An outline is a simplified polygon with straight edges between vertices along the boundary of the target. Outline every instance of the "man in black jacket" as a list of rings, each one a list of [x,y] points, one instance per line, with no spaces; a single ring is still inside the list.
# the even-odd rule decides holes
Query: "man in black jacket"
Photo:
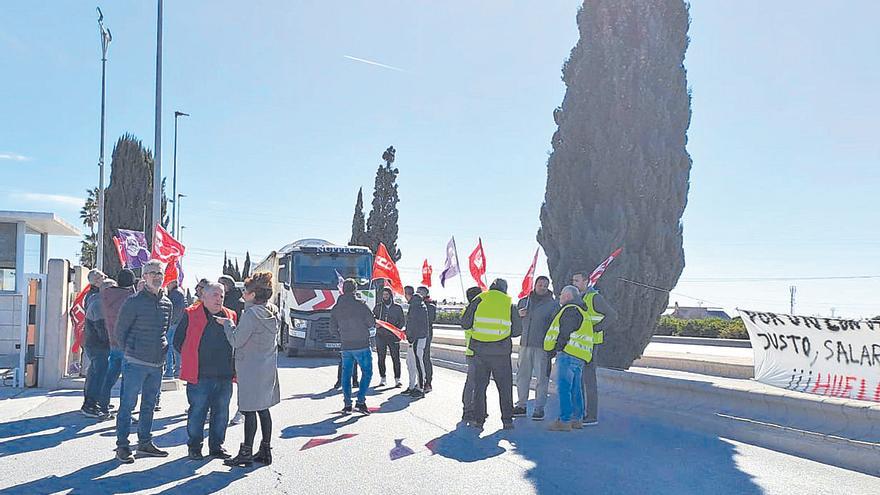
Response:
[[[172,319],[172,304],[162,291],[165,265],[157,260],[150,260],[143,267],[144,289],[127,299],[122,305],[116,324],[117,339],[124,353],[122,398],[116,420],[117,440],[116,459],[124,463],[134,462],[129,445],[129,432],[131,424],[131,414],[140,394],[141,400],[138,428],[138,441],[137,452],[139,456],[167,457],[169,452],[160,450],[153,444],[151,431],[154,408],[162,378],[162,369],[167,351],[166,333]]]
[[[426,306],[428,319],[428,335],[426,341],[424,360],[425,368],[425,378],[424,391],[426,394],[432,391],[433,366],[431,360],[431,345],[433,337],[433,327],[436,320],[437,307],[435,302],[429,297],[429,289],[425,286],[419,286],[416,292],[421,296]]]
[[[109,363],[110,343],[103,313],[103,306],[101,297],[94,297],[86,312],[84,349],[90,361],[86,376],[84,389],[85,399],[81,410],[82,414],[88,417],[102,419],[112,419],[109,414],[102,409],[101,394],[106,377]],[[98,285],[101,292],[117,284],[111,279],[106,279]]]
[[[390,351],[395,381],[395,388],[401,387],[400,339],[387,328],[377,325],[376,338],[376,345],[378,357],[378,366],[381,379],[380,386],[386,386],[386,353]],[[376,320],[381,320],[401,329],[405,326],[405,319],[402,307],[394,302],[392,290],[386,287],[382,291],[382,299],[375,306],[373,313]]]
[[[405,333],[410,347],[407,352],[407,365],[409,377],[409,388],[402,394],[417,398],[424,397],[425,369],[424,353],[429,333],[429,317],[427,308],[421,296],[417,294],[412,286],[405,286],[404,293],[409,305],[406,318],[406,326]]]
[[[366,395],[372,375],[372,356],[370,346],[371,331],[375,326],[375,318],[366,304],[355,297],[355,293],[357,286],[355,280],[349,278],[343,282],[342,292],[331,312],[330,331],[340,336],[342,356],[342,375],[341,379],[344,399],[343,413],[348,414],[352,412],[352,395],[351,378],[353,363],[356,362],[360,365],[362,372],[355,409],[362,414],[370,414],[365,401]]]

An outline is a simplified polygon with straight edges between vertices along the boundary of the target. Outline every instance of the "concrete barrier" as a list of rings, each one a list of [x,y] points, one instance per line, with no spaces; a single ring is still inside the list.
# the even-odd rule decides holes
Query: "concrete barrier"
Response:
[[[598,369],[598,380],[602,403],[618,403],[626,410],[664,420],[685,428],[695,428],[727,438],[880,477],[880,403],[876,403],[813,395],[776,388],[750,380],[726,378],[672,370],[651,369],[634,367],[629,370]],[[436,365],[463,371],[467,370],[463,346],[435,341],[432,345],[432,358]],[[551,381],[550,391],[555,393],[555,384]],[[515,356],[512,364],[516,371]]]

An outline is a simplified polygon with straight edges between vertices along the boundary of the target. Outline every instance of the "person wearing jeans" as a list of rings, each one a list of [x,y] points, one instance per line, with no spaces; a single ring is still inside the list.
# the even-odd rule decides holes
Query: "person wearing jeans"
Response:
[[[100,292],[99,296],[101,301],[105,327],[108,335],[110,347],[108,368],[104,383],[101,390],[99,400],[99,406],[105,414],[109,414],[111,392],[120,376],[122,370],[124,353],[120,343],[117,338],[116,329],[120,309],[125,300],[134,294],[135,277],[133,271],[126,269],[121,269],[117,275],[117,286],[108,288]],[[123,394],[120,388],[120,399]]]
[[[150,260],[143,267],[144,289],[125,300],[119,312],[116,331],[118,340],[124,351],[123,379],[125,384],[116,423],[117,435],[116,459],[124,463],[133,463],[128,437],[131,419],[131,414],[140,393],[142,395],[138,429],[138,441],[137,451],[140,456],[167,457],[168,452],[160,450],[152,443],[151,429],[156,396],[161,385],[161,375],[167,348],[166,333],[171,321],[172,306],[170,300],[163,294],[164,264],[156,260]]]
[[[223,449],[229,418],[229,406],[232,394],[232,380],[235,374],[233,350],[225,334],[224,323],[228,320],[232,324],[237,323],[236,314],[223,306],[224,288],[220,283],[209,283],[203,289],[201,303],[187,308],[176,330],[174,346],[181,355],[180,378],[185,381],[189,407],[187,422],[189,459],[194,460],[203,460],[204,423],[209,414],[209,456],[226,460],[232,456]]]
[[[85,416],[94,418],[109,419],[109,412],[105,412],[101,406],[101,394],[107,374],[110,345],[103,314],[101,300],[99,296],[95,296],[86,312],[84,349],[90,361],[86,377],[84,391],[85,399],[81,411]],[[99,283],[99,292],[116,285],[113,279],[105,279]]]
[[[564,423],[579,422],[584,414],[584,402],[581,384],[585,361],[563,352],[557,357],[557,383],[560,405],[559,422]]]
[[[370,346],[370,342],[372,331],[375,327],[375,318],[366,304],[355,297],[357,285],[353,279],[346,279],[342,285],[342,293],[331,311],[330,326],[330,331],[339,336],[341,342],[342,362],[342,375],[340,379],[343,391],[344,403],[343,413],[348,414],[352,413],[351,384],[352,370],[356,361],[360,366],[362,371],[355,410],[363,414],[370,414],[365,401],[366,395],[372,375],[372,356]]]

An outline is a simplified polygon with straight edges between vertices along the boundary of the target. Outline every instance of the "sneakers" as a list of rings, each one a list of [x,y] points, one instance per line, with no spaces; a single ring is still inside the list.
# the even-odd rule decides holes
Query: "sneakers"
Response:
[[[335,389],[339,389],[341,386],[341,384],[338,380],[333,386],[332,388]]]
[[[222,446],[217,449],[209,451],[209,456],[218,459],[224,459],[222,460],[228,459],[232,457]]]
[[[169,455],[167,451],[163,451],[157,448],[152,442],[149,442],[144,444],[138,445],[136,452],[138,456],[143,457],[166,457]]]
[[[543,410],[538,410],[536,409],[533,413],[531,417],[532,421],[541,421],[543,420],[545,415]]]
[[[571,431],[571,424],[568,422],[563,422],[557,419],[552,423],[548,429],[551,431],[566,432]]]
[[[162,409],[161,405],[159,405],[157,404],[154,408],[154,412],[160,412]]]
[[[386,384],[386,378],[382,376],[379,385],[380,386],[385,386]]]
[[[127,464],[134,463],[134,459],[132,455],[131,451],[129,447],[123,447],[121,446],[116,448],[115,453],[115,459],[122,463]]]
[[[572,430],[573,429],[582,429],[584,428],[584,424],[579,420],[574,420],[570,422]]]
[[[432,390],[432,386],[430,385],[425,385],[424,392],[424,394],[430,393]]]
[[[519,406],[515,406],[513,409],[513,416],[516,417],[525,417],[527,413],[527,411],[525,407]]]
[[[503,429],[506,430],[513,430],[514,428],[514,426],[512,422],[507,422],[509,423],[503,423]]]
[[[370,415],[370,411],[365,403],[357,403],[355,406],[355,410],[362,414],[366,415]]]
[[[598,425],[598,419],[590,419],[586,417],[584,417],[582,421],[582,425],[585,426],[594,426]]]
[[[196,449],[194,448],[189,448],[188,451],[188,458],[191,460],[195,461],[199,461],[204,459],[201,448]]]
[[[468,421],[467,425],[478,430],[482,430],[484,427],[484,422],[478,421],[474,419],[472,419]]]
[[[418,389],[413,389],[411,393],[407,394],[412,398],[422,398],[426,395],[425,394],[424,392]]]
[[[395,388],[400,388],[402,387],[402,383],[401,383],[400,379],[395,379]]]
[[[343,415],[347,415],[351,414],[353,410],[351,405],[349,404],[350,405],[345,405],[341,412]]]
[[[239,411],[236,412],[236,413],[230,421],[229,426],[234,426],[242,423],[243,419],[243,414]]]
[[[401,391],[401,395],[404,395],[409,396],[413,393],[415,389],[409,388],[408,388],[402,392]]]
[[[100,418],[102,415],[102,411],[95,406],[89,404],[87,405],[83,405],[80,410],[83,415],[90,418]]]

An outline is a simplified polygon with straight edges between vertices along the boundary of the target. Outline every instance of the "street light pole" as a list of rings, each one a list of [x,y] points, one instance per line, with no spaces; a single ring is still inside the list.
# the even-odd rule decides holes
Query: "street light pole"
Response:
[[[101,34],[102,52],[101,106],[100,131],[99,169],[98,202],[98,236],[96,242],[96,268],[103,271],[104,235],[105,212],[104,183],[104,152],[105,130],[105,95],[106,67],[107,53],[112,37],[110,30],[104,27],[103,22],[103,15],[99,7],[97,8],[99,29]]]
[[[156,65],[155,121],[154,142],[153,200],[152,211],[153,246],[156,242],[155,236],[156,226],[160,224],[161,220],[161,179],[162,175],[161,166],[161,103],[162,91],[161,87],[162,79],[162,42],[163,0],[158,0],[157,13],[157,40]]]
[[[179,224],[180,220],[180,213],[181,209],[177,207],[176,212],[177,217],[175,218],[174,223],[176,231],[174,235],[177,240],[180,240],[179,237],[182,228]],[[188,197],[184,194],[180,193],[175,196],[175,205],[179,204],[181,198]]]
[[[173,163],[172,195],[173,200],[172,213],[172,232],[175,232],[177,224],[176,216],[177,204],[176,182],[177,168],[177,147],[178,125],[178,117],[183,116],[189,116],[189,114],[178,111],[175,111],[174,116],[174,140]]]

